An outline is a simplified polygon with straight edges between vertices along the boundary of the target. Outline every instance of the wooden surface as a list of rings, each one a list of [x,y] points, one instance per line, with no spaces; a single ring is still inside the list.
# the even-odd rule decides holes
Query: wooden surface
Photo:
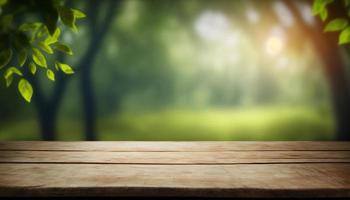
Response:
[[[53,196],[57,195],[90,196],[100,195],[107,196],[173,196],[196,197],[340,197],[350,197],[350,143],[342,142],[0,142],[0,196],[12,195],[21,196]]]

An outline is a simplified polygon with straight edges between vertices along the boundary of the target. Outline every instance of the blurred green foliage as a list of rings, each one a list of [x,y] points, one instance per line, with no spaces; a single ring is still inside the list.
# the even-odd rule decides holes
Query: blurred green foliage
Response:
[[[210,109],[201,111],[177,110],[167,110],[155,112],[128,112],[120,113],[114,116],[102,117],[98,121],[100,136],[101,140],[194,140],[331,140],[333,136],[334,124],[333,117],[328,109],[320,109],[316,110],[303,107],[249,107],[251,108],[227,109]],[[40,140],[39,136],[36,131],[37,127],[35,120],[23,120],[17,122],[4,125],[0,131],[0,140]],[[70,119],[65,118],[60,120],[59,125],[59,140],[82,140],[84,136],[78,122],[74,118]]]
[[[101,48],[91,73],[98,111],[98,132],[100,140],[331,140],[334,136],[334,116],[331,108],[329,90],[321,68],[322,64],[306,39],[287,38],[288,29],[280,22],[272,19],[253,25],[259,32],[259,38],[252,37],[244,11],[251,8],[244,5],[246,1],[214,0],[128,0],[123,2]],[[83,140],[81,100],[79,93],[79,73],[71,79],[59,111],[57,128],[59,140]],[[32,106],[19,106],[15,109],[7,111],[11,117],[0,109],[0,136],[1,140],[39,140],[39,124]],[[66,61],[74,66],[86,51],[90,34],[87,24],[82,24],[77,35],[66,31],[62,36],[62,43],[69,43],[75,56],[67,57]],[[209,18],[223,20],[228,24],[218,38],[209,41],[196,28],[201,21]],[[266,41],[277,38],[283,40],[284,49],[272,56],[266,52]],[[0,100],[10,106],[15,103],[19,104],[11,88],[6,94],[2,92]],[[63,63],[56,63],[56,67],[68,74],[74,72]],[[42,82],[45,95],[49,96],[52,85]],[[45,54],[51,51],[44,47],[39,47]],[[36,73],[36,65],[30,65],[32,73]],[[264,6],[252,0],[257,9]],[[44,76],[55,77],[45,70]],[[70,50],[61,47],[68,55]],[[275,35],[275,30],[283,36]],[[293,48],[296,44],[301,48]],[[82,6],[85,1],[79,1]],[[269,3],[276,1],[265,1]]]

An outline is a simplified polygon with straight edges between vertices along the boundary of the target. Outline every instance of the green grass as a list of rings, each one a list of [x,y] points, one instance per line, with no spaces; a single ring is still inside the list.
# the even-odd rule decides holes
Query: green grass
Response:
[[[330,112],[300,107],[263,107],[261,108],[249,108],[196,111],[177,111],[171,110],[167,111],[139,113],[123,113],[113,116],[106,117],[98,119],[98,128],[100,135],[100,140],[332,140],[334,131],[334,123]],[[37,133],[37,126],[34,120],[16,122],[0,128],[0,140],[35,140],[39,139]],[[79,121],[66,119],[59,122],[59,140],[82,140],[82,129]]]

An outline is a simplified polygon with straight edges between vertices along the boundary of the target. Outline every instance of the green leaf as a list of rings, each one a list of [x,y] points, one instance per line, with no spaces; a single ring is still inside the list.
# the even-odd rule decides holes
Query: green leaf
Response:
[[[59,51],[63,52],[69,55],[73,55],[73,50],[72,52],[71,48],[64,44],[58,42],[54,44],[54,48]]]
[[[79,18],[85,18],[86,16],[86,14],[81,11],[77,9],[72,9],[75,17],[78,19]]]
[[[51,47],[45,43],[43,42],[39,42],[38,45],[42,50],[49,54],[53,54],[53,51]]]
[[[62,23],[69,27],[73,29],[73,31],[75,27],[75,23],[76,19],[74,13],[74,11],[72,9],[65,7],[62,6],[58,8],[60,18],[61,18]]]
[[[6,83],[6,87],[9,87],[12,83],[14,78],[12,77],[14,76],[10,76],[7,78],[5,78]]]
[[[33,75],[35,75],[35,74],[37,70],[37,69],[36,65],[32,62],[30,62],[29,67],[30,70]]]
[[[350,27],[347,27],[347,28],[343,30],[340,34],[338,44],[340,45],[350,43]]]
[[[13,54],[11,49],[7,48],[9,49],[6,49],[0,52],[0,69],[6,66],[10,61],[12,57],[12,53]]]
[[[38,29],[42,24],[38,22],[34,22],[36,23],[22,23],[24,24],[20,25],[19,30],[22,31],[26,32],[27,31],[33,31]]]
[[[22,67],[25,63],[27,59],[27,50],[25,48],[21,48],[23,49],[19,50],[18,58],[19,66],[20,66]]]
[[[321,10],[320,15],[321,20],[324,21],[328,18],[328,11],[325,7],[325,9]]]
[[[72,28],[72,30],[74,33],[78,33],[78,29],[76,25],[74,24]]]
[[[333,0],[314,0],[312,7],[312,15],[314,15],[315,16],[320,14],[322,16],[323,14],[323,17],[328,16],[328,12],[326,8],[328,4],[332,3],[333,2],[335,1]]]
[[[53,71],[49,69],[46,71],[46,74],[48,78],[49,79],[53,81],[55,81],[55,75]]]
[[[314,16],[319,14],[323,6],[322,0],[314,0],[313,4],[312,5],[312,13]]]
[[[57,60],[55,63],[55,68],[58,72],[59,70],[59,68]]]
[[[17,69],[18,68],[12,67],[10,67],[5,71],[4,76],[6,83],[6,87],[9,87],[13,81],[13,75],[16,74],[20,76],[23,76],[22,72]]]
[[[15,67],[10,67],[5,71],[4,75],[5,79],[6,79],[14,74],[16,74],[20,76],[23,76],[22,72],[20,71]]]
[[[47,68],[47,64],[46,60],[44,56],[40,51],[40,50],[36,48],[32,48],[33,55],[32,53],[33,60],[36,64],[42,67]]]
[[[52,36],[50,35],[48,36],[44,42],[45,42],[45,44],[49,45],[54,43],[57,42],[59,37],[61,33],[60,29],[57,27],[57,28],[53,35]]]
[[[326,32],[331,32],[343,30],[348,24],[348,23],[347,19],[342,18],[339,18],[335,19],[329,22],[326,26],[324,30]]]
[[[72,67],[67,64],[56,62],[56,64],[59,68],[60,69],[66,74],[74,74],[74,69],[73,71]]]
[[[26,79],[23,78],[19,81],[18,85],[18,89],[23,98],[28,102],[30,102],[33,94],[33,89],[31,85]]]
[[[43,36],[48,34],[49,33],[47,27],[44,25],[43,24],[39,30],[38,30],[36,34],[36,38],[40,38],[43,37]]]

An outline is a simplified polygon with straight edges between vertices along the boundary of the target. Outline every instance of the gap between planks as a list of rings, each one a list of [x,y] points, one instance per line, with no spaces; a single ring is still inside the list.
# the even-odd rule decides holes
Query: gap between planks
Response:
[[[21,165],[30,164],[53,165],[55,164],[68,165],[72,164],[77,165],[131,165],[175,165],[184,166],[209,165],[207,166],[216,165],[228,166],[233,165],[279,165],[300,164],[349,164],[350,160],[340,160],[338,161],[332,160],[330,161],[259,161],[250,161],[252,162],[243,161],[228,163],[174,163],[121,163],[99,162],[0,162],[0,164],[17,164]]]
[[[192,153],[201,152],[205,153],[216,152],[224,152],[222,153],[229,152],[258,152],[256,151],[263,152],[277,152],[286,151],[305,152],[312,152],[316,151],[325,152],[349,152],[350,154],[350,150],[300,150],[292,150],[288,149],[280,150],[234,150],[214,151],[188,151],[164,150],[163,151],[159,150],[149,150],[145,151],[129,150],[58,150],[52,149],[54,150],[50,150],[22,149],[0,149],[0,152],[18,151],[22,151],[24,152],[28,151],[33,152],[73,152],[71,153],[78,152],[121,152],[130,153],[145,152],[143,153],[152,152],[157,152],[161,153],[168,152],[185,152]]]

